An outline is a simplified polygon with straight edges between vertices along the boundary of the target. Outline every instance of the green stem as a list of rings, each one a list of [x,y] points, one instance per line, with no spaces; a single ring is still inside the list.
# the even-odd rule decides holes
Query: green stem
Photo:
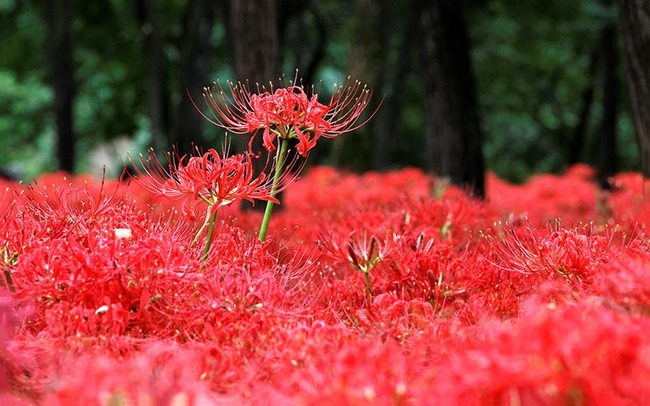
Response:
[[[195,235],[194,239],[192,241],[191,246],[194,246],[197,242],[208,224],[210,220],[211,215],[210,210],[211,212],[211,206],[208,206],[207,210],[206,211],[206,217],[203,223]]]
[[[209,224],[207,234],[206,244],[204,248],[202,257],[202,261],[206,261],[208,257],[209,251],[214,237],[214,233],[213,233],[216,221],[217,211],[215,210],[210,216],[209,220]],[[207,209],[210,210],[210,208]]]
[[[276,154],[276,163],[274,177],[270,193],[270,197],[276,197],[278,185],[282,172],[287,153],[289,140],[286,138],[280,138],[280,145]],[[259,239],[262,243],[265,240],[271,215],[273,210],[274,203],[268,200],[267,203],[259,234]]]

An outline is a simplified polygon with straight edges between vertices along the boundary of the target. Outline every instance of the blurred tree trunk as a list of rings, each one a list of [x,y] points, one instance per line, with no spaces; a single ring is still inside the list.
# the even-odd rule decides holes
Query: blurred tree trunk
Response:
[[[636,135],[641,161],[641,166],[644,177],[650,177],[650,2],[646,0],[618,0],[619,10],[620,28],[623,40],[625,66],[627,86],[631,109],[635,125]]]
[[[249,83],[255,92],[257,84],[268,87],[269,82],[275,80],[279,77],[278,34],[276,6],[275,0],[231,0],[229,12],[229,36],[236,80]],[[237,136],[232,140],[239,151],[245,151],[248,147],[248,138],[241,136]],[[254,145],[255,151],[263,151],[261,136],[257,136]]]
[[[47,4],[48,16],[49,58],[49,67],[54,95],[54,110],[57,139],[57,154],[59,169],[68,172],[73,172],[75,164],[75,137],[73,119],[73,107],[75,88],[72,54],[72,38],[73,2],[68,0],[49,0]]]
[[[387,62],[387,46],[390,36],[389,32],[393,30],[396,18],[390,14],[391,0],[356,0],[353,4],[353,19],[351,37],[351,49],[349,54],[348,73],[352,79],[361,81],[366,84],[378,94],[382,90],[380,86],[383,78]],[[353,133],[338,137],[333,141],[332,160],[336,166],[346,166],[358,171],[366,170],[370,168],[373,162],[373,150],[377,140],[373,139],[372,124],[361,128]],[[369,107],[364,114],[369,114],[375,110],[380,100],[381,96],[373,98]]]
[[[165,128],[166,119],[165,108],[165,94],[164,61],[162,43],[162,36],[160,30],[159,17],[155,0],[141,0],[139,5],[141,10],[142,31],[145,39],[145,51],[147,58],[147,70],[148,108],[151,136],[151,145],[157,150],[161,148],[165,145],[165,137],[166,133]]]
[[[582,91],[581,100],[581,106],[578,115],[578,121],[576,127],[574,128],[573,135],[569,143],[567,157],[568,164],[572,165],[581,161],[581,153],[584,147],[588,125],[594,98],[595,83],[599,57],[599,53],[595,48],[591,53],[590,60],[587,72],[587,78],[588,82],[586,88]]]
[[[315,79],[316,71],[325,56],[328,38],[327,23],[327,15],[319,0],[280,0],[278,14],[278,36],[279,48],[285,52],[289,50],[292,60],[305,84],[313,84],[318,81]],[[289,23],[293,20],[294,24]],[[294,28],[290,29],[293,24]]]
[[[379,170],[387,170],[393,161],[393,155],[396,145],[396,133],[401,111],[401,101],[404,88],[403,80],[407,73],[411,60],[412,46],[416,41],[418,13],[413,0],[404,1],[392,0],[390,14],[394,18],[388,18],[391,22],[387,29],[388,33],[384,39],[387,60],[382,80],[381,94],[384,98],[381,113],[376,116],[372,124],[374,135],[376,142],[374,148],[374,169]],[[379,102],[379,93],[376,98],[376,102]]]
[[[469,53],[470,47],[466,24],[464,2],[456,1],[436,0],[432,1],[418,0],[421,32],[421,62],[425,112],[427,119],[426,135],[430,169],[439,176],[449,178],[454,184],[466,187],[477,197],[484,197],[484,161],[482,149],[483,136],[480,124],[476,91]]]
[[[276,4],[275,0],[231,0],[230,5],[230,12],[229,16],[231,45],[236,79],[242,81],[249,81],[251,85],[260,84],[266,84],[279,77],[278,44],[278,34]]]
[[[180,62],[179,66],[180,72],[180,103],[172,141],[182,154],[190,153],[193,145],[202,148],[204,143],[202,132],[205,121],[201,116],[192,103],[190,97],[200,106],[203,99],[203,87],[210,85],[210,41],[215,15],[215,5],[213,0],[190,0],[187,4],[183,20],[183,32],[180,43]]]
[[[608,187],[608,179],[616,173],[618,169],[617,138],[618,103],[618,87],[617,68],[618,64],[617,51],[617,35],[615,23],[611,23],[603,28],[600,40],[600,47],[602,55],[603,67],[603,88],[602,119],[600,129],[600,136],[598,160],[598,178],[599,184],[603,187]],[[612,0],[605,0],[601,2],[606,6],[612,6]]]

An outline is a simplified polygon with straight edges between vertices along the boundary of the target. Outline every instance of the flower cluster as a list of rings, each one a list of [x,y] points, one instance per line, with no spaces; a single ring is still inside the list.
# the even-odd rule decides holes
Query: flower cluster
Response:
[[[277,136],[290,138],[294,136],[298,138],[297,151],[301,156],[306,156],[307,152],[315,146],[318,138],[329,130],[330,124],[324,117],[330,108],[318,102],[316,94],[309,99],[301,86],[290,86],[292,87],[278,89],[272,94],[267,93],[251,95],[251,101],[252,112],[246,115],[249,132],[253,132],[259,129],[263,129],[263,144],[266,149],[272,152],[275,148],[274,141]]]
[[[254,199],[279,203],[270,193],[271,184],[268,177],[264,172],[255,176],[253,162],[248,154],[239,154],[223,158],[215,149],[209,149],[205,154],[190,157],[185,163],[185,157],[178,160],[179,164],[175,165],[176,160],[172,158],[168,159],[168,169],[164,168],[156,157],[152,153],[144,164],[145,170],[150,176],[142,179],[143,184],[151,191],[156,194],[174,199],[181,198],[190,198],[202,200],[214,210],[240,200],[247,200],[254,203]]]
[[[296,151],[305,158],[321,137],[333,138],[362,126],[366,121],[358,122],[368,105],[372,93],[367,86],[356,81],[352,84],[347,83],[343,86],[336,86],[328,104],[324,105],[318,101],[318,95],[312,91],[310,97],[303,86],[294,85],[274,89],[272,85],[270,91],[251,92],[248,86],[241,83],[235,84],[229,82],[230,99],[217,82],[212,88],[205,88],[204,95],[213,118],[206,117],[211,123],[235,134],[254,133],[259,130],[263,130],[263,145],[269,151],[276,150],[274,142],[277,137],[286,139],[297,138]]]
[[[204,88],[204,98],[213,118],[200,113],[210,122],[235,134],[263,133],[263,147],[270,152],[276,150],[273,180],[270,191],[270,197],[275,197],[283,174],[287,172],[285,165],[287,158],[290,140],[297,139],[296,150],[299,155],[305,158],[321,137],[332,138],[359,127],[368,121],[358,122],[367,106],[372,92],[364,85],[357,81],[350,85],[349,81],[342,87],[336,86],[328,104],[324,105],[318,101],[318,95],[311,87],[311,97],[302,85],[297,86],[297,76],[293,85],[283,86],[275,90],[272,83],[269,91],[258,86],[257,93],[252,93],[247,85],[229,83],[230,98],[217,82],[213,88]],[[259,233],[259,240],[265,240],[274,202],[268,198],[266,208]],[[254,137],[249,141],[249,153],[256,154],[252,149]]]
[[[168,153],[168,168],[165,167],[151,150],[148,159],[142,163],[143,169],[137,169],[139,174],[137,182],[157,196],[163,196],[173,199],[190,199],[203,201],[208,207],[204,221],[196,234],[194,241],[207,229],[207,238],[202,258],[207,258],[214,237],[213,233],[218,209],[241,200],[247,200],[254,203],[256,199],[272,203],[279,203],[274,195],[282,181],[279,177],[272,183],[264,172],[255,175],[251,154],[239,154],[223,158],[214,148],[205,153],[190,157],[185,161],[185,156],[177,159]],[[134,162],[134,167],[139,168]]]
[[[0,404],[337,404],[648,404],[650,367],[650,254],[643,228],[650,216],[638,175],[615,176],[618,189],[612,193],[610,227],[591,222],[599,213],[585,215],[581,204],[563,204],[594,200],[594,189],[578,188],[572,196],[542,193],[553,179],[559,189],[575,182],[572,174],[517,186],[489,182],[488,196],[507,190],[514,202],[475,201],[451,185],[435,198],[430,195],[431,177],[415,169],[357,175],[316,167],[285,193],[286,209],[276,216],[274,240],[262,243],[252,236],[260,214],[250,211],[238,213],[236,226],[224,219],[214,231],[214,248],[204,259],[193,248],[194,225],[174,211],[179,200],[159,199],[169,218],[147,208],[155,191],[132,190],[143,193],[130,199],[118,181],[107,181],[103,187],[90,178],[52,176],[39,178],[37,186],[16,185],[4,195],[13,202],[0,216],[0,244],[5,270],[13,281],[0,286]],[[211,154],[176,161],[158,187],[170,180],[168,195],[198,201],[219,183],[209,175],[218,159]],[[528,222],[512,205],[538,192],[538,205],[556,210],[528,207]],[[587,226],[546,224],[556,213],[567,213]],[[199,188],[180,187],[186,177]],[[371,295],[364,291],[368,276],[372,279]]]

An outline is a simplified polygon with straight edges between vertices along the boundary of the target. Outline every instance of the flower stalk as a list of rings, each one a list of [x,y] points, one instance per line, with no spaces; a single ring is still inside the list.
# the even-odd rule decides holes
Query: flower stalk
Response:
[[[279,176],[273,184],[265,172],[255,176],[253,162],[251,154],[239,154],[227,157],[221,155],[213,148],[202,154],[198,150],[196,155],[176,158],[168,153],[168,166],[163,165],[151,151],[148,160],[141,162],[143,169],[138,170],[137,182],[144,188],[153,192],[158,196],[174,199],[184,199],[204,202],[207,206],[205,219],[192,241],[192,245],[196,244],[207,228],[206,242],[201,255],[202,260],[207,260],[214,236],[217,213],[220,208],[242,200],[254,201],[263,200],[279,203],[271,194],[272,186],[275,194],[278,190]],[[283,155],[287,155],[285,146]]]
[[[277,150],[276,155],[276,160],[274,176],[270,192],[270,197],[275,198],[280,180],[282,175],[284,164],[286,160],[288,149],[288,144],[289,142],[287,138],[280,138],[280,146]],[[263,219],[260,227],[259,238],[261,242],[265,241],[274,204],[272,200],[268,200],[266,206]]]
[[[218,212],[211,210],[208,211],[212,213],[210,213],[208,223],[209,223],[207,232],[206,243],[202,255],[202,260],[205,261],[207,260],[209,253],[214,237],[214,229],[216,221],[217,213]]]

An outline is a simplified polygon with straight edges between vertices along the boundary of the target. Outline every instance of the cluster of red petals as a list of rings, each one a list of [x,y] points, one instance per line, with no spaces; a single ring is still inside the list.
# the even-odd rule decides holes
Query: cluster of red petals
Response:
[[[274,141],[277,137],[284,138],[295,138],[299,141],[295,150],[304,157],[316,144],[320,137],[332,138],[362,126],[367,120],[359,123],[359,119],[368,105],[372,92],[367,87],[356,80],[353,84],[347,83],[343,86],[336,86],[328,104],[323,104],[318,101],[318,94],[312,92],[310,97],[303,86],[293,85],[265,91],[252,92],[247,85],[229,83],[231,97],[227,96],[221,87],[217,84],[211,89],[205,88],[204,95],[213,118],[205,117],[212,123],[232,133],[241,134],[253,133],[262,129],[264,147],[270,151],[275,149]]]
[[[275,238],[262,244],[251,231],[258,225],[259,212],[238,212],[236,225],[225,217],[214,231],[214,248],[205,260],[193,247],[196,225],[174,210],[177,200],[160,199],[165,217],[147,207],[154,194],[128,185],[60,175],[42,176],[34,186],[2,185],[0,217],[0,404],[172,404],[195,405],[238,404],[608,404],[648,404],[650,393],[650,252],[644,224],[650,224],[650,206],[640,173],[614,176],[615,191],[602,200],[588,173],[573,170],[562,176],[546,176],[515,187],[492,177],[487,191],[492,200],[479,203],[452,186],[431,198],[431,177],[416,169],[356,175],[318,166],[286,192],[285,209],[274,218]],[[175,165],[155,182],[193,180],[196,186],[174,196],[200,196],[212,179],[201,170],[215,163],[216,157],[199,155]],[[372,296],[364,295],[364,264],[372,281]],[[568,223],[548,222],[560,213]]]
[[[324,117],[330,108],[318,102],[316,94],[309,98],[302,87],[296,86],[278,89],[273,93],[253,94],[250,98],[252,112],[247,115],[248,129],[250,133],[263,128],[263,146],[270,151],[275,149],[274,141],[277,136],[284,137],[290,137],[294,136],[298,138],[296,149],[300,155],[306,156],[307,152],[315,146],[318,138],[329,131],[330,124]]]
[[[201,199],[205,201],[215,210],[219,207],[228,205],[238,200],[261,200],[279,203],[277,199],[270,195],[271,184],[267,175],[263,172],[255,177],[253,162],[249,154],[239,154],[223,158],[215,149],[210,149],[205,153],[198,156],[193,156],[186,160],[182,157],[175,166],[176,159],[169,159],[169,169],[165,169],[153,153],[144,164],[145,168],[139,179],[139,183],[155,194],[171,198],[186,198]]]

